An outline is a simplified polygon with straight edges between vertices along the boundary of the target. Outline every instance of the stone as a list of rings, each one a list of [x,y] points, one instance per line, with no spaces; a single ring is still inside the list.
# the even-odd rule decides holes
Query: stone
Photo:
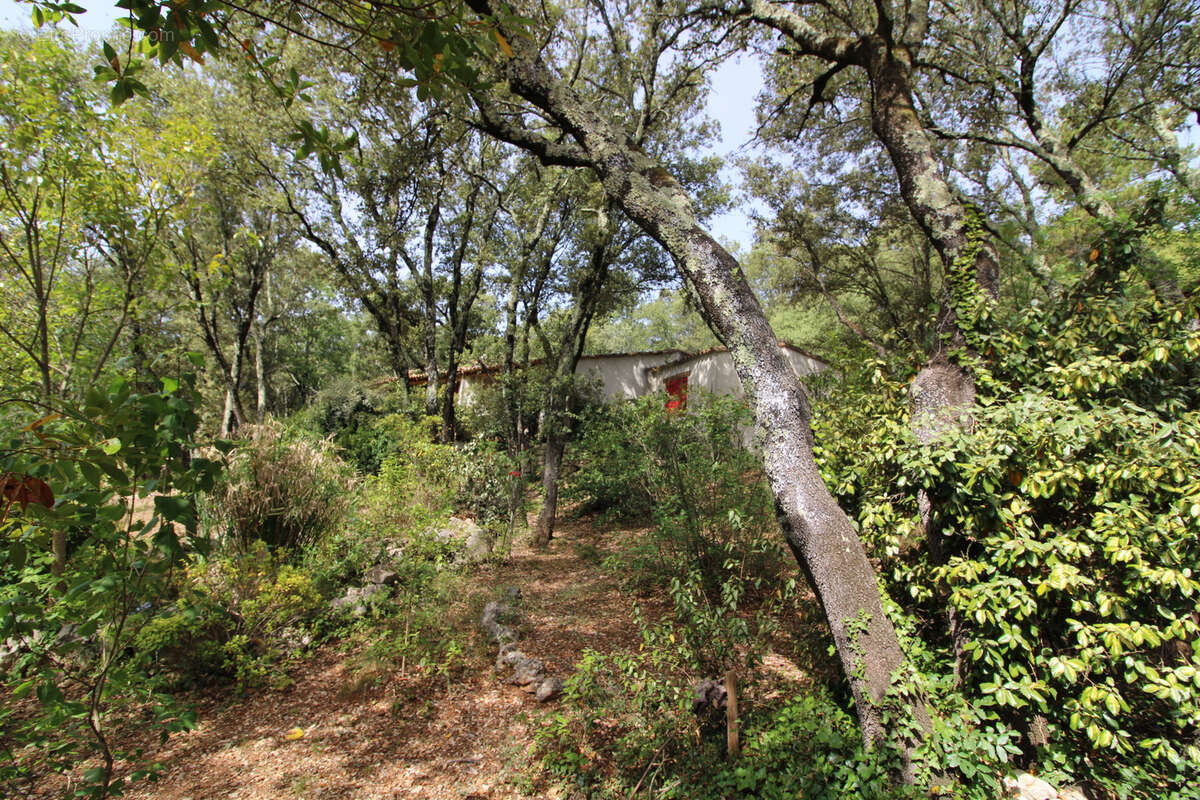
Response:
[[[698,683],[695,689],[692,708],[694,714],[699,714],[707,710],[722,711],[726,708],[727,698],[727,690],[723,681],[717,681],[710,678]]]
[[[363,576],[364,583],[391,586],[396,584],[398,580],[398,574],[393,570],[381,565],[378,565],[367,569]]]
[[[513,627],[500,623],[501,619],[512,616],[513,612],[507,604],[496,601],[491,601],[485,607],[481,619],[481,627],[492,640],[503,646],[517,641],[518,633]]]
[[[331,612],[346,614],[355,617],[363,617],[371,605],[389,594],[388,587],[381,584],[369,584],[363,587],[348,587],[342,597],[333,599],[330,603]]]
[[[476,526],[466,540],[464,547],[464,554],[467,561],[472,563],[483,561],[490,557],[493,549],[492,537],[483,529]]]
[[[536,702],[543,703],[555,699],[562,694],[563,686],[563,681],[557,677],[549,677],[542,681],[538,687],[534,698]]]
[[[527,660],[529,656],[514,647],[502,648],[497,658],[496,663],[497,669],[502,669],[506,667],[511,667],[520,661]]]
[[[1008,796],[1020,800],[1057,800],[1058,792],[1047,782],[1027,773],[1020,773],[1015,777],[1006,777],[1003,781],[1008,792]]]
[[[1071,786],[1063,787],[1058,790],[1058,796],[1059,800],[1088,800],[1087,795],[1079,785],[1072,785]]]
[[[516,660],[513,664],[514,673],[510,682],[518,686],[528,686],[541,683],[546,677],[544,664],[539,658],[527,656]]]
[[[470,519],[451,517],[445,526],[435,531],[432,536],[440,542],[447,545],[455,552],[456,558],[471,563],[486,559],[492,552],[493,542],[487,532]]]
[[[278,637],[280,643],[280,647],[284,654],[288,655],[302,651],[311,646],[313,639],[312,634],[297,627],[288,627],[281,630]]]

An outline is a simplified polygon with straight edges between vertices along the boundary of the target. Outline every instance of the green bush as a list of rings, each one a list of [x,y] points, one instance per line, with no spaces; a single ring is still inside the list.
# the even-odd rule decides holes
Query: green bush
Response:
[[[196,539],[196,495],[211,487],[218,464],[192,455],[198,400],[191,377],[180,380],[163,378],[161,392],[136,393],[122,378],[88,393],[82,408],[45,416],[45,408],[26,409],[22,420],[10,404],[4,412],[7,434],[0,450],[0,475],[8,485],[0,516],[0,640],[18,641],[21,646],[2,686],[13,701],[0,704],[0,741],[5,741],[6,757],[0,760],[0,787],[18,793],[18,781],[49,770],[72,774],[80,795],[103,797],[119,791],[126,780],[114,777],[115,763],[124,758],[137,765],[129,778],[136,780],[151,774],[154,767],[142,767],[140,753],[115,750],[108,721],[115,715],[137,713],[166,732],[194,726],[194,716],[168,695],[159,694],[132,647],[140,627],[153,621],[171,591],[171,577],[184,552],[204,544]],[[13,483],[33,492],[34,501],[7,494]],[[52,552],[55,541],[69,543],[57,567]],[[148,518],[133,506],[140,499],[139,509],[154,508]]]
[[[883,564],[889,593],[912,618],[911,626],[939,656],[927,669],[960,678],[960,690],[981,722],[1024,733],[1019,761],[1069,782],[1080,780],[1116,797],[1160,797],[1194,783],[1200,763],[1200,655],[1197,610],[1200,584],[1200,381],[1196,381],[1200,334],[1191,324],[1200,311],[1195,303],[1157,297],[1139,269],[1144,253],[1135,234],[1119,230],[1097,248],[1081,279],[1048,308],[1030,308],[1005,329],[975,343],[990,359],[978,365],[980,401],[971,426],[923,449],[913,443],[905,415],[904,385],[876,372],[871,402],[843,404],[820,415],[821,457],[831,484]],[[916,490],[921,487],[933,498],[937,536],[933,553],[917,532]],[[1049,739],[1040,746],[1027,734],[1040,727]]]
[[[575,438],[569,450],[570,460],[575,466],[562,489],[565,498],[581,503],[581,513],[598,512],[605,516],[627,521],[641,519],[648,515],[653,505],[653,499],[643,481],[638,461],[629,457],[634,451],[633,432],[640,423],[640,417],[648,413],[661,413],[661,401],[657,412],[638,404],[624,403],[591,405],[582,411]]]
[[[697,392],[690,395],[687,413],[665,412],[661,397],[651,396],[634,403],[594,410],[585,416],[574,457],[580,465],[570,476],[567,495],[595,508],[618,502],[618,508],[647,508],[654,524],[651,535],[628,542],[611,563],[633,587],[667,587],[674,581],[687,582],[693,570],[698,570],[709,597],[719,597],[724,574],[755,575],[765,586],[778,576],[786,561],[759,455],[741,444],[751,421],[747,408],[736,399]]]
[[[327,442],[286,430],[279,422],[269,421],[263,424],[243,426],[239,432],[245,437],[229,455],[226,474],[210,496],[206,517],[219,537],[247,550],[257,542],[263,542],[272,548],[296,550],[314,541],[341,521],[351,500],[352,473]]]
[[[385,419],[403,411],[402,389],[393,383],[367,384],[348,378],[342,378],[323,388],[303,411],[289,419],[289,425],[312,434],[315,438],[332,440],[349,462],[363,472],[374,473],[386,457],[396,452],[399,442],[391,436],[391,430]]]
[[[381,422],[389,428],[389,437],[400,444],[396,453],[384,459],[377,474],[363,477],[357,505],[345,524],[307,548],[303,562],[326,594],[358,581],[365,569],[384,562],[403,572],[409,565],[446,564],[454,555],[449,544],[433,536],[455,514],[473,517],[478,524],[496,530],[507,521],[507,458],[491,444],[445,445],[431,442],[426,424],[393,414]],[[398,561],[393,555],[402,549],[406,557]]]
[[[668,622],[653,626],[642,624],[642,642],[637,651],[607,655],[587,650],[565,687],[562,710],[545,718],[534,736],[541,766],[552,778],[581,789],[586,796],[604,798],[645,796],[699,800],[814,798],[878,800],[917,796],[892,784],[897,764],[890,750],[864,753],[855,719],[819,689],[795,696],[767,695],[758,682],[744,680],[754,674],[749,663],[739,663],[735,670],[743,679],[740,714],[742,754],[736,761],[726,758],[724,714],[704,710],[698,715],[691,708],[699,678],[715,674],[697,661],[690,625]],[[724,666],[734,666],[727,657]]]
[[[134,644],[143,659],[169,682],[204,683],[231,678],[241,687],[259,686],[272,677],[284,653],[293,645],[284,638],[302,634],[326,605],[311,576],[270,551],[259,541],[244,551],[232,551],[215,557],[197,558],[188,564],[179,581],[179,595],[170,612],[154,617],[139,631]]]

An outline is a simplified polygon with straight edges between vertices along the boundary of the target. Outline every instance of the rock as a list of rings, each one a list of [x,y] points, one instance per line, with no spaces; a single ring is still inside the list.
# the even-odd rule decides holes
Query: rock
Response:
[[[1058,796],[1059,800],[1088,800],[1087,795],[1080,786],[1076,785],[1063,787],[1058,790]]]
[[[517,660],[512,664],[514,672],[511,683],[523,687],[541,683],[546,677],[544,663],[539,658],[526,656]]]
[[[283,629],[279,633],[279,638],[280,648],[284,654],[291,654],[302,651],[311,645],[313,641],[312,634],[296,627],[288,627]]]
[[[477,526],[469,535],[464,546],[464,554],[467,561],[473,563],[486,560],[491,555],[493,547],[492,537],[482,529]]]
[[[526,654],[514,646],[509,646],[501,649],[496,661],[496,668],[501,669],[514,666],[518,662],[529,658]]]
[[[432,534],[435,539],[447,545],[454,551],[457,558],[471,563],[486,559],[491,554],[493,543],[487,532],[470,519],[451,517],[443,528],[437,530]]]
[[[563,687],[563,681],[557,677],[549,677],[542,681],[538,687],[534,698],[537,702],[542,703],[547,702],[556,698],[562,693]]]
[[[692,709],[694,714],[699,714],[707,710],[722,711],[726,708],[727,698],[727,691],[723,682],[710,679],[706,679],[698,684],[695,689]]]
[[[1005,777],[1004,783],[1010,797],[1020,800],[1056,800],[1058,793],[1049,783],[1027,773],[1020,773],[1015,778]]]
[[[386,567],[377,565],[365,571],[362,579],[368,584],[374,584],[390,586],[395,585],[398,580],[398,574],[394,571]]]
[[[360,617],[365,615],[370,607],[389,594],[388,587],[381,584],[369,584],[363,587],[348,587],[343,596],[332,600],[329,605],[332,612],[346,614],[355,617]]]
[[[21,655],[24,649],[22,640],[17,637],[10,637],[0,644],[0,673],[9,673],[14,667],[18,659]]]
[[[517,641],[518,637],[517,631],[509,625],[503,624],[499,620],[512,617],[513,613],[510,607],[504,603],[496,601],[490,601],[485,607],[481,619],[481,627],[491,639],[501,645],[510,644]]]

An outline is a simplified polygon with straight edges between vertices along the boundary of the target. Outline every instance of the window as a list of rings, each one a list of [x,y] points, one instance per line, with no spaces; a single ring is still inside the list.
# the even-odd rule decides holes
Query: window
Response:
[[[686,410],[688,374],[670,377],[663,382],[667,393],[666,410]]]

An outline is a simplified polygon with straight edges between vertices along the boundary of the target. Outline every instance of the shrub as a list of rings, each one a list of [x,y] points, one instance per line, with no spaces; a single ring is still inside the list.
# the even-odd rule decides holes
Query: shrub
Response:
[[[325,602],[311,576],[269,551],[262,542],[255,542],[249,549],[191,561],[180,580],[179,596],[170,613],[158,616],[139,631],[135,644],[142,657],[163,676],[201,683],[229,677],[243,687],[260,685],[269,678],[284,652],[294,646],[285,639],[298,634],[317,617]]]
[[[706,592],[715,599],[719,594],[723,575],[733,572],[768,580],[778,576],[785,558],[772,509],[772,503],[758,455],[741,444],[750,421],[748,410],[739,400],[696,392],[689,396],[688,413],[666,413],[659,397],[646,397],[636,403],[593,411],[585,417],[576,456],[581,466],[570,476],[569,495],[596,506],[621,502],[620,508],[646,506],[654,523],[651,535],[631,542],[614,557],[613,567],[618,567],[631,586],[669,586],[673,580],[686,582],[692,570],[699,570]]]
[[[211,486],[218,465],[206,459],[189,457],[198,420],[193,379],[180,380],[163,379],[161,392],[136,393],[122,378],[88,393],[81,410],[67,409],[46,417],[42,408],[17,425],[10,417],[9,433],[0,451],[0,474],[7,485],[0,521],[0,639],[20,642],[15,663],[3,681],[15,700],[35,696],[38,703],[17,713],[17,702],[0,705],[0,737],[9,749],[0,767],[0,779],[6,787],[32,771],[77,772],[79,794],[102,797],[118,792],[124,782],[113,774],[119,758],[140,764],[140,753],[115,750],[109,720],[121,709],[137,712],[166,732],[194,726],[194,716],[170,697],[158,694],[130,647],[140,626],[152,620],[170,591],[170,577],[184,551],[197,545],[195,495]],[[13,482],[37,490],[34,503],[17,502],[8,492]],[[151,518],[134,517],[133,500],[155,493]],[[62,540],[72,544],[56,567],[51,551]],[[154,768],[137,766],[130,778],[145,778]]]
[[[240,431],[245,438],[229,456],[226,474],[211,496],[207,517],[217,532],[240,548],[249,550],[258,540],[273,548],[296,550],[312,542],[341,521],[349,504],[352,473],[337,456],[328,442],[289,432],[279,422],[269,421],[263,424],[243,426]]]
[[[390,435],[392,431],[385,421],[387,417],[393,416],[403,408],[402,389],[395,384],[370,385],[348,378],[342,378],[322,389],[305,409],[288,423],[311,434],[315,438],[331,440],[348,461],[362,471],[372,473],[377,471],[384,458],[395,452],[399,443]]]
[[[1200,334],[1191,327],[1198,305],[1157,297],[1139,270],[1138,237],[1120,230],[1097,248],[1081,279],[1049,308],[1030,308],[1011,326],[976,343],[991,359],[976,366],[981,394],[972,427],[925,448],[914,445],[904,417],[904,386],[875,373],[877,405],[845,404],[818,431],[824,470],[878,557],[884,560],[888,592],[913,618],[912,626],[940,656],[928,669],[955,676],[980,725],[997,725],[1024,733],[1021,760],[1069,781],[1087,779],[1096,789],[1121,797],[1162,797],[1195,781],[1200,727],[1200,622],[1196,615],[1200,551],[1200,384],[1194,379]],[[937,536],[932,553],[916,530],[918,487],[933,497]]]
[[[641,519],[648,515],[653,505],[653,499],[643,482],[638,460],[629,457],[635,452],[633,439],[641,414],[658,413],[638,404],[620,403],[616,404],[597,404],[587,407],[581,414],[576,436],[569,450],[571,460],[576,466],[563,486],[563,494],[568,499],[581,502],[581,513],[599,512],[603,515],[623,520]]]
[[[743,678],[740,715],[742,754],[736,761],[726,758],[724,714],[693,711],[694,688],[700,676],[712,675],[694,657],[688,625],[667,622],[654,626],[642,625],[642,642],[637,651],[603,655],[593,651],[586,652],[565,687],[561,712],[548,716],[534,736],[542,767],[554,778],[579,788],[589,797],[628,797],[637,795],[694,800],[741,798],[854,798],[880,800],[910,796],[891,782],[897,765],[890,750],[864,753],[855,720],[820,689],[797,695],[767,695],[760,690],[748,663],[740,661],[734,670]],[[727,653],[724,666],[733,666]]]

